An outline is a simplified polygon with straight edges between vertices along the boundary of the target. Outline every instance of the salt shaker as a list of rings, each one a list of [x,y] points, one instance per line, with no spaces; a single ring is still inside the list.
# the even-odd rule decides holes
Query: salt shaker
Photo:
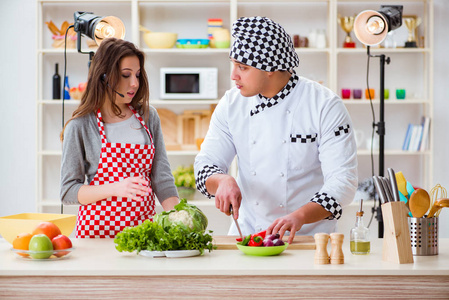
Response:
[[[333,264],[344,264],[344,255],[342,250],[342,246],[344,238],[344,234],[340,233],[331,233],[330,236],[331,242],[331,246],[330,263]]]
[[[329,234],[325,233],[316,233],[314,236],[316,246],[316,250],[314,258],[314,263],[317,264],[328,264],[330,263],[328,251],[327,253],[327,247],[329,238]]]

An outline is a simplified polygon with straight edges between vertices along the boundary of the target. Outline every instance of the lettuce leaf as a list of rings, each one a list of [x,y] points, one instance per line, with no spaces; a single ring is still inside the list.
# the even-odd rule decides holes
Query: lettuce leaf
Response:
[[[140,225],[133,227],[127,227],[121,232],[116,235],[114,241],[116,249],[120,252],[132,252],[137,251],[137,253],[143,250],[156,251],[179,250],[199,250],[202,255],[206,249],[210,252],[215,248],[212,243],[211,230],[209,233],[192,231],[184,226],[169,226],[166,230],[157,223],[146,220]]]

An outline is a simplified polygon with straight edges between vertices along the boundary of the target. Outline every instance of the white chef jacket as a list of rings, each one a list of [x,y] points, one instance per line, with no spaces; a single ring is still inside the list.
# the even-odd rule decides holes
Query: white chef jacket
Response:
[[[200,151],[195,160],[195,174],[207,173],[206,178],[197,178],[197,186],[199,180],[205,182],[210,175],[217,173],[227,173],[234,158],[237,154],[238,174],[236,180],[241,190],[242,200],[238,220],[243,234],[248,235],[265,229],[277,218],[287,215],[310,201],[319,203],[334,215],[327,219],[311,224],[305,224],[297,234],[309,235],[319,232],[331,232],[335,230],[336,221],[341,215],[341,208],[352,202],[357,186],[357,163],[356,144],[349,115],[340,98],[327,88],[313,81],[300,77],[297,84],[284,99],[280,99],[278,104],[265,108],[259,113],[250,116],[250,112],[262,101],[258,95],[251,97],[243,97],[237,88],[230,89],[220,101],[213,113],[209,129]],[[238,232],[233,222],[228,234],[237,236]],[[325,198],[324,202],[318,200]],[[209,196],[207,192],[201,191]]]

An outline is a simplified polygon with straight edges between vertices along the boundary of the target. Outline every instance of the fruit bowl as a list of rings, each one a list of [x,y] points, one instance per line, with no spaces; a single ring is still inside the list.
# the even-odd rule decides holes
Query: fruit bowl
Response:
[[[58,259],[67,258],[75,248],[71,248],[58,250],[38,251],[22,250],[11,248],[11,252],[12,251],[17,254],[18,257],[21,258],[33,260],[39,260]]]
[[[237,243],[237,248],[244,253],[248,255],[257,256],[269,256],[278,255],[281,253],[287,248],[289,244],[287,243],[281,246],[273,246],[267,247],[259,246],[261,247],[247,246],[242,246],[241,244]]]
[[[26,232],[31,233],[36,226],[40,223],[46,221],[51,222],[58,226],[61,231],[62,235],[70,236],[76,224],[76,215],[57,214],[41,213],[23,213],[21,214],[12,215],[8,216],[0,217],[0,235],[7,241],[12,244],[14,239],[20,234]]]

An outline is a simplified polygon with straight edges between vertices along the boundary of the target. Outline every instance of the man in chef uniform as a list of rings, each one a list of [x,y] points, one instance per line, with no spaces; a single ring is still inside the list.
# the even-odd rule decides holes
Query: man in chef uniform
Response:
[[[290,37],[280,25],[265,17],[239,18],[233,25],[232,35],[235,39],[230,52],[230,58],[233,64],[231,78],[237,86],[226,92],[213,113],[209,129],[195,162],[196,181],[198,190],[208,197],[215,197],[216,208],[229,216],[231,205],[244,235],[252,234],[267,229],[267,233],[290,234],[289,243],[293,240],[294,234],[309,235],[319,232],[334,232],[337,219],[341,217],[343,208],[352,202],[357,186],[357,155],[352,123],[348,113],[340,98],[330,90],[320,84],[297,75],[293,69],[300,64]],[[226,173],[237,155],[238,175],[236,179]],[[233,223],[228,234],[238,235],[237,229]]]

